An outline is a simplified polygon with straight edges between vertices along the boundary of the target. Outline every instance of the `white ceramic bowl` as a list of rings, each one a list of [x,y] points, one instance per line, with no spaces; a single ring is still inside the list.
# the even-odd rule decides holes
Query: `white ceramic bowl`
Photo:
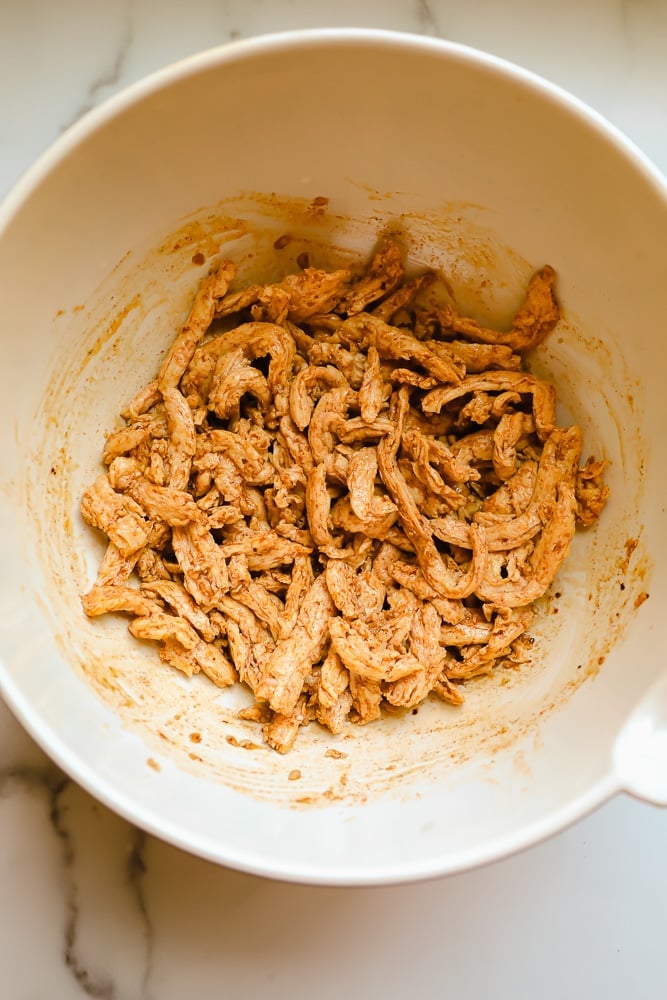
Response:
[[[667,194],[664,180],[622,136],[579,102],[519,68],[454,44],[375,31],[334,31],[293,33],[232,44],[169,67],[126,91],[73,127],[43,156],[7,198],[0,213],[0,291],[4,385],[0,401],[0,626],[2,694],[32,735],[65,770],[101,800],[139,825],[179,846],[228,865],[281,878],[337,884],[390,882],[451,872],[501,856],[555,832],[622,788],[667,801],[666,698],[662,661],[662,607],[667,599],[664,448],[667,404],[662,367],[664,297],[667,280]],[[288,268],[296,248],[335,245],[342,252],[365,253],[388,224],[406,231],[412,261],[443,267],[464,307],[500,322],[512,314],[531,270],[547,261],[555,266],[566,318],[534,361],[559,384],[563,411],[583,424],[587,450],[610,459],[611,500],[598,528],[579,535],[538,628],[534,666],[472,685],[463,709],[428,703],[417,715],[351,731],[336,739],[311,725],[287,758],[234,744],[257,736],[235,717],[241,695],[177,676],[128,636],[124,620],[86,621],[77,597],[91,582],[103,548],[77,514],[80,493],[98,469],[101,443],[118,409],[154,371],[203,272],[194,257],[237,256],[246,275]],[[277,261],[270,244],[285,231],[294,237]],[[348,755],[337,760],[324,755],[331,745]]]

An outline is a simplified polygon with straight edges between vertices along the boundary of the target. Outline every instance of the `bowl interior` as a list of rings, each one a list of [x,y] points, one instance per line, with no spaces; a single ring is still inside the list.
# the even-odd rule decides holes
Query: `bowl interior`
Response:
[[[452,870],[515,848],[577,815],[615,787],[609,761],[612,742],[625,713],[661,669],[652,639],[664,585],[662,475],[653,454],[666,405],[656,358],[667,224],[664,188],[637,156],[592,116],[529,76],[457,47],[376,33],[317,33],[247,43],[200,57],[138,87],[70,132],[8,199],[0,225],[0,287],[10,379],[0,404],[5,469],[0,500],[2,691],[36,737],[79,781],[138,823],[207,857],[274,875],[328,881],[379,881]],[[502,325],[517,307],[530,272],[547,261],[557,269],[564,320],[530,363],[558,384],[561,419],[582,423],[586,454],[608,458],[611,499],[599,527],[581,533],[535,628],[536,654],[532,666],[473,683],[462,709],[429,702],[415,714],[334,737],[310,725],[286,759],[263,747],[255,729],[235,717],[246,696],[161,667],[154,650],[129,638],[123,619],[85,620],[78,595],[90,585],[104,547],[78,517],[79,495],[99,469],[101,446],[120,409],[156,370],[206,269],[226,255],[239,261],[242,281],[292,271],[301,249],[323,266],[366,255],[387,229],[400,233],[410,264],[442,269],[462,310]],[[285,233],[291,238],[280,252],[272,244]]]

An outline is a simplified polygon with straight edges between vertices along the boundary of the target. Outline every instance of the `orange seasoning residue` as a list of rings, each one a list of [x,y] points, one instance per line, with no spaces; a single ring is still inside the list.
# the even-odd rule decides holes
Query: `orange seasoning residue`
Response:
[[[317,196],[311,200],[309,208],[314,214],[323,215],[326,211],[329,205],[329,198],[325,196]]]
[[[246,221],[233,214],[210,213],[203,217],[191,218],[162,242],[158,249],[159,254],[169,256],[176,255],[183,251],[188,251],[193,255],[192,262],[199,265],[205,261],[194,260],[201,254],[205,258],[219,254],[222,244],[243,237],[248,229]]]
[[[626,568],[629,563],[630,559],[637,548],[640,541],[635,537],[631,537],[626,540],[624,548],[626,554],[625,558],[625,562]]]
[[[207,776],[262,801],[275,801],[293,808],[322,806],[330,801],[353,801],[409,787],[415,771],[434,779],[459,771],[460,764],[476,758],[476,752],[499,753],[530,731],[585,680],[596,674],[608,649],[648,595],[645,578],[651,569],[640,525],[631,516],[599,540],[591,533],[581,547],[596,558],[574,557],[573,568],[586,567],[581,580],[575,575],[559,613],[542,619],[546,639],[555,631],[579,633],[578,619],[572,624],[576,600],[567,601],[570,594],[590,595],[591,604],[583,609],[587,624],[598,615],[605,625],[610,618],[609,601],[615,613],[612,633],[597,627],[593,646],[581,662],[573,660],[573,678],[555,670],[546,696],[540,691],[539,712],[530,685],[536,671],[522,670],[507,672],[507,685],[491,677],[479,679],[465,708],[445,713],[440,706],[427,704],[401,742],[400,760],[389,752],[389,765],[377,768],[377,759],[387,760],[387,728],[390,748],[396,720],[387,718],[377,731],[365,733],[363,741],[345,733],[355,765],[348,778],[340,759],[349,755],[308,740],[293,750],[302,779],[287,781],[283,762],[266,752],[237,755],[231,747],[249,747],[250,741],[226,735],[223,728],[236,725],[239,738],[253,723],[238,722],[238,706],[194,679],[185,687],[180,677],[158,676],[140,648],[135,650],[121,625],[111,621],[108,630],[82,631],[78,598],[62,636],[63,655],[72,658],[106,701],[112,701],[126,725],[135,727],[161,753],[168,752],[184,770],[200,774],[204,763]],[[266,231],[256,216],[262,200],[249,195],[247,200],[252,210],[244,221],[245,233],[255,241],[246,249],[245,243],[238,249],[245,281],[255,280],[273,260],[271,249],[281,233],[291,232],[294,242],[275,269],[328,265],[330,245],[336,249],[331,264],[344,267],[379,221],[379,212],[370,226],[334,215],[306,199],[282,199],[266,196]],[[490,322],[504,321],[514,305],[510,294],[496,301],[485,292],[478,303],[473,292],[488,285],[486,274],[474,275],[473,285],[455,244],[460,231],[448,212],[445,221],[405,217],[411,228],[410,254],[412,261],[444,268],[447,279],[453,270],[451,300],[465,307],[470,296],[479,315]],[[77,582],[89,584],[89,565],[82,566],[74,545],[81,551],[79,527],[64,539],[53,527],[62,523],[63,508],[71,509],[84,476],[53,475],[46,485],[50,512],[47,517],[44,506],[31,514],[42,542],[46,570],[61,596],[62,566],[71,562]],[[67,382],[84,388],[62,408],[62,391],[48,393],[52,411],[43,425],[47,450],[40,444],[40,454],[56,455],[53,438],[68,432],[97,402],[99,377],[95,368],[85,384],[73,376],[84,352],[114,316],[105,311],[103,320],[91,325],[81,352],[72,355]],[[182,251],[176,261],[169,261],[169,272],[189,283],[188,265],[198,263],[200,248],[212,266],[222,244],[230,243],[240,235],[237,227],[223,231],[222,216],[214,227],[202,211],[203,229],[176,233],[152,254],[161,260],[158,280],[162,281],[164,258],[179,243]],[[187,295],[161,302],[134,279],[124,294],[104,295],[104,302],[127,303],[137,287],[142,287],[142,307],[131,315],[112,341],[121,350],[149,306],[168,313],[169,323],[179,322]],[[589,343],[575,328],[566,328],[565,346],[590,357]],[[568,408],[579,417],[579,385],[574,383]],[[519,286],[510,267],[496,267],[512,289]],[[201,727],[206,735],[195,752],[188,735]],[[539,659],[550,670],[549,649],[554,645],[544,641]],[[153,258],[148,258],[139,277],[152,274]],[[472,232],[478,242],[490,241],[478,227]],[[547,357],[546,374],[562,359]],[[227,217],[246,215],[235,203]],[[626,394],[610,402],[612,408],[626,403]],[[523,260],[516,273],[521,277],[529,268]],[[606,390],[619,379],[599,380]],[[150,757],[146,764],[157,771],[161,766]],[[319,226],[329,243],[322,250]],[[627,510],[641,510],[641,504],[626,503]],[[172,711],[174,706],[184,707],[182,719]],[[69,472],[67,463],[59,464],[53,470]],[[95,300],[86,305],[94,318],[96,305]],[[63,383],[58,376],[50,390]],[[556,371],[559,387],[564,377]]]
[[[80,375],[85,366],[93,356],[99,353],[105,345],[113,339],[122,325],[125,321],[130,313],[137,309],[141,304],[141,295],[137,294],[116,314],[111,322],[104,330],[88,350],[86,356],[85,360],[79,372]]]
[[[228,735],[226,738],[226,742],[230,745],[238,748],[250,750],[261,749],[261,746],[253,741],[244,739],[240,740],[233,735]]]

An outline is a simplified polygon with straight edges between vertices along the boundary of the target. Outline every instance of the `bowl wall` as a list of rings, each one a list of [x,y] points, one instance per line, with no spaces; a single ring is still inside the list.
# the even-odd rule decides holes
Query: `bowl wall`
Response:
[[[280,877],[339,883],[393,881],[459,869],[506,853],[558,828],[610,794],[617,785],[610,763],[612,743],[629,709],[662,669],[657,644],[660,605],[666,595],[664,481],[659,452],[667,410],[660,363],[660,319],[666,281],[667,203],[664,183],[627,143],[577,102],[527,74],[462,47],[386,33],[337,31],[262,38],[205,54],[152,77],[85,119],[47,153],[6,201],[0,219],[0,295],[7,386],[0,400],[3,476],[0,498],[0,678],[5,698],[45,749],[88,789],[135,822],[188,849],[227,864]],[[580,534],[537,628],[534,666],[473,684],[463,709],[428,703],[416,715],[349,732],[341,739],[309,726],[288,758],[238,742],[261,742],[255,730],[235,718],[243,693],[218,691],[198,677],[189,682],[158,664],[155,651],[130,639],[123,620],[86,621],[77,596],[91,584],[104,546],[79,520],[78,499],[99,468],[102,443],[119,409],[155,372],[206,269],[223,256],[236,258],[244,278],[286,273],[302,248],[319,264],[366,255],[387,229],[400,233],[410,264],[442,268],[461,307],[485,321],[504,323],[516,307],[531,271],[549,261],[556,269],[565,319],[532,362],[558,384],[562,418],[583,424],[586,452],[608,458],[611,499],[598,528]],[[284,251],[271,249],[277,235],[292,236]],[[330,746],[347,756],[326,758]]]

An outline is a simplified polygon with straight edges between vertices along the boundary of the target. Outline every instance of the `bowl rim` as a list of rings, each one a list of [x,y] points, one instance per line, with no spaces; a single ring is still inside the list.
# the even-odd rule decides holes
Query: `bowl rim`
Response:
[[[352,888],[414,883],[465,872],[509,857],[539,844],[584,818],[623,789],[613,771],[564,806],[552,810],[540,819],[496,839],[483,849],[463,850],[435,862],[432,858],[424,862],[417,856],[401,863],[391,862],[361,869],[350,866],[330,870],[321,865],[277,861],[267,852],[222,849],[219,841],[205,834],[194,833],[182,824],[166,822],[93,768],[73,751],[59,732],[44,725],[13,680],[6,677],[0,659],[0,692],[16,717],[39,746],[64,772],[95,799],[131,824],[168,844],[211,862],[253,875],[296,884]]]
[[[645,179],[667,203],[667,177],[640,147],[606,117],[569,91],[539,74],[507,59],[475,47],[446,39],[395,30],[374,28],[329,28],[296,29],[261,34],[222,43],[164,65],[125,87],[85,113],[51,143],[13,184],[0,202],[0,234],[15,213],[52,168],[81,142],[135,103],[188,76],[221,64],[255,57],[266,52],[330,45],[372,45],[419,50],[480,66],[527,85],[547,100],[567,110],[612,143],[643,175]]]
[[[543,77],[508,60],[458,42],[399,31],[370,28],[316,28],[267,33],[218,45],[166,65],[129,85],[87,113],[52,142],[14,184],[0,203],[0,240],[11,222],[52,170],[88,138],[137,103],[186,78],[215,67],[277,53],[316,46],[371,46],[416,51],[481,68],[522,84],[596,132],[632,165],[667,208],[667,178],[642,150],[611,122],[577,97]],[[73,750],[59,732],[47,726],[4,667],[0,657],[0,694],[18,720],[47,755],[84,789],[116,813],[160,839],[205,859],[256,875],[305,884],[348,886],[399,884],[463,871],[503,858],[538,843],[582,818],[621,789],[610,760],[608,774],[578,797],[533,822],[479,848],[422,862],[418,857],[401,863],[388,862],[360,871],[352,867],[329,870],[324,866],[277,862],[268,852],[232,850],[179,824],[165,822],[98,772]]]

